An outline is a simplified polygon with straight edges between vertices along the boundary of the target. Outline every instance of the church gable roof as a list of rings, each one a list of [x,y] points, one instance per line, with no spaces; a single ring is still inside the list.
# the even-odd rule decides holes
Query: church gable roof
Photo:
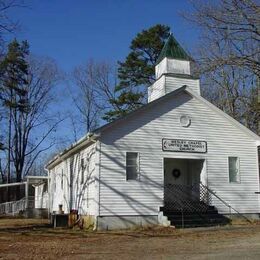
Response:
[[[254,140],[257,140],[259,146],[260,144],[260,137],[249,129],[224,112],[212,104],[202,97],[192,92],[188,86],[185,85],[181,87],[147,104],[131,112],[125,116],[121,118],[117,119],[110,123],[106,124],[95,130],[94,129],[94,133],[98,134],[103,132],[103,131],[108,129],[111,127],[116,127],[119,122],[127,120],[130,117],[141,111],[144,111],[157,104],[165,101],[166,100],[171,98],[184,91],[185,92],[194,98],[201,102],[214,112],[219,114],[221,117],[226,119],[230,123],[234,126],[239,129],[250,137]]]
[[[157,64],[162,61],[165,57],[175,59],[177,59],[191,61],[192,59],[185,51],[180,45],[177,41],[173,36],[172,33],[167,40],[157,60],[156,64]]]
[[[89,133],[82,138],[77,142],[70,147],[66,149],[58,155],[51,160],[45,167],[50,168],[61,160],[61,157],[66,155],[67,157],[71,153],[76,149],[80,149],[88,145],[95,143],[94,140],[99,139],[100,135],[103,132],[111,128],[120,127],[120,122],[124,122],[127,124],[129,118],[135,116],[138,112],[145,111],[162,102],[169,100],[182,92],[186,93],[197,100],[205,105],[210,109],[221,116],[221,117],[226,119],[232,125],[239,129],[254,140],[256,141],[256,145],[259,146],[260,144],[260,137],[227,114],[222,111],[202,97],[196,94],[190,90],[188,86],[185,85],[181,87],[139,108],[131,112],[125,116],[121,118],[117,119],[110,123],[104,125],[97,129],[92,132],[94,133]]]
[[[188,88],[185,91],[195,98],[199,101],[206,105],[207,107],[213,111],[218,114],[223,118],[224,118],[230,123],[234,126],[239,129],[253,139],[257,141],[257,144],[259,147],[260,143],[260,137],[252,131],[239,122],[235,119],[211,103],[201,96],[195,93]]]
[[[99,133],[103,131],[108,129],[108,128],[116,126],[119,122],[126,120],[130,117],[134,116],[135,115],[139,112],[144,111],[155,105],[164,101],[180,93],[186,89],[188,87],[185,85],[169,93],[142,106],[137,109],[132,111],[124,116],[117,119],[100,127],[100,128],[94,130],[93,132],[95,133]]]

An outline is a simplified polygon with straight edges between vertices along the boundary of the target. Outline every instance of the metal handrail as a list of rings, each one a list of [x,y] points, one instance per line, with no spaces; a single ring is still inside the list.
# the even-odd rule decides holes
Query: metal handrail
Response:
[[[201,197],[192,196],[192,200],[190,195],[186,194],[188,187],[188,190],[192,192],[195,186],[184,186],[183,184],[182,188],[184,188],[184,190],[180,190],[178,189],[180,185],[175,185],[171,184],[169,185],[164,185],[169,187],[167,187],[167,192],[170,192],[172,196],[173,194],[174,201],[172,201],[174,205],[174,209],[181,212],[182,216],[182,227],[184,227],[184,210],[188,211],[189,212],[191,211],[197,214],[200,218],[205,219],[205,217],[200,214],[200,213],[204,211],[206,206],[204,201],[199,198]],[[196,203],[194,207],[194,202],[198,202],[203,211],[200,212],[201,209],[198,210],[197,206],[199,205],[197,204]],[[164,203],[167,201],[164,196]],[[167,204],[165,204],[167,210],[168,207]],[[177,203],[177,209],[176,206],[175,206]],[[165,197],[165,192],[164,195]]]
[[[215,192],[209,188],[205,185],[200,182],[200,185],[206,189],[207,189],[208,192],[214,196],[225,205],[229,208],[229,212],[231,216],[231,209],[237,213],[237,214],[241,216],[247,221],[251,224],[252,224],[252,221],[249,219],[244,215],[234,208],[229,204],[226,202],[215,193],[217,192]]]
[[[208,206],[212,205],[212,198],[213,196],[219,200],[224,205],[229,208],[229,213],[231,217],[232,210],[238,215],[245,219],[248,222],[252,224],[252,221],[229,204],[220,197],[212,190],[201,182],[190,186],[180,185],[174,185],[172,184],[164,186],[164,201],[164,205],[165,209],[172,209],[177,211],[181,211],[182,215],[182,226],[184,226],[183,214],[186,209],[187,212],[191,211],[195,212],[202,218],[204,217],[200,214]],[[198,191],[198,197],[193,194],[194,189]],[[188,189],[191,193],[187,194]]]
[[[202,197],[203,192],[201,192],[201,188],[197,186],[199,185],[197,184],[192,186],[182,185],[172,184],[168,184],[164,186],[165,190],[171,193],[172,195],[171,200],[172,198],[172,204],[177,204],[183,206],[185,206],[181,208],[188,210],[187,211],[193,210],[192,211],[196,212],[197,211],[202,211],[207,210],[208,206],[208,200],[210,200],[209,196],[207,194],[207,201],[205,201],[204,196]],[[193,193],[194,191],[198,192],[197,196]],[[194,202],[198,203],[194,205]],[[167,193],[164,193],[164,197],[165,195]]]
[[[184,228],[184,221],[183,208],[182,204],[177,201],[174,202],[177,204],[181,211],[182,217],[182,228]],[[172,194],[174,193],[170,190],[170,191]],[[164,195],[165,197],[165,192]]]

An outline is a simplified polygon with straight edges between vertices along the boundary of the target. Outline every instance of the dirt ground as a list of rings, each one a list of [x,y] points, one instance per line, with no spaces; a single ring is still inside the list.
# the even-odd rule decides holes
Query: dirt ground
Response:
[[[206,259],[260,259],[260,225],[237,225],[224,227],[201,229],[192,229],[178,230],[171,228],[163,228],[159,227],[126,231],[88,232],[80,230],[62,229],[53,229],[46,225],[46,220],[16,219],[0,219],[0,259],[105,259],[197,259],[201,260]]]

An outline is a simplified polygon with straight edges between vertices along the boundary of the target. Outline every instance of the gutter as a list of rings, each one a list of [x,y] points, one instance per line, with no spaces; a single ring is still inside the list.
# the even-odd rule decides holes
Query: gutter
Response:
[[[63,151],[59,154],[57,155],[51,160],[46,164],[45,169],[46,170],[48,171],[62,161],[67,158],[71,155],[75,153],[82,148],[96,142],[97,140],[100,136],[100,134],[98,134],[88,133],[88,134],[73,144],[68,148]]]

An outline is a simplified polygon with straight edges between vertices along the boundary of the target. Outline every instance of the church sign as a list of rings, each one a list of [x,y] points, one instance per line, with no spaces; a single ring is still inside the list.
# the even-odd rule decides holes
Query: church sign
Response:
[[[194,140],[173,139],[172,139],[162,139],[162,149],[163,151],[180,152],[202,153],[206,153],[207,151],[207,143],[206,141]]]

